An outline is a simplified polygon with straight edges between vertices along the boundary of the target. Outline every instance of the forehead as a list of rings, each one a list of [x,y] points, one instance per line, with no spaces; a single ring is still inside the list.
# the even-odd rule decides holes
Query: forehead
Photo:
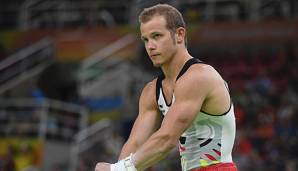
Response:
[[[166,21],[164,17],[159,15],[158,15],[151,17],[151,20],[150,20],[145,23],[141,23],[140,28],[140,29],[142,36],[144,36],[153,32],[163,32],[167,30],[166,25]]]

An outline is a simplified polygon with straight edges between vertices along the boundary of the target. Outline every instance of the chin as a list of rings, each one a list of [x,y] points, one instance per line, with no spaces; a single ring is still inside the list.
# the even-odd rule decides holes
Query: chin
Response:
[[[163,65],[160,63],[154,63],[153,61],[153,66],[159,68],[157,67],[161,67]]]

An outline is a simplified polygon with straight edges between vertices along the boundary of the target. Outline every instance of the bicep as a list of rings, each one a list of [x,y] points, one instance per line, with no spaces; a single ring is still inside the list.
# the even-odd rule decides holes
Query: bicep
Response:
[[[156,104],[155,96],[155,84],[152,82],[145,87],[141,95],[139,103],[139,114],[134,124],[130,135],[129,140],[134,142],[135,143],[139,146],[143,144],[160,126],[161,122],[161,117],[158,111]]]
[[[199,108],[194,106],[195,103],[190,100],[187,101],[175,102],[168,112],[164,119],[162,123],[161,130],[167,132],[167,134],[169,134],[171,138],[178,140],[179,138],[182,134],[191,124],[196,117],[199,111]]]
[[[178,139],[187,128],[191,125],[193,121],[196,117],[200,110],[204,101],[208,95],[210,89],[208,85],[208,81],[204,78],[188,75],[190,76],[182,78],[180,81],[176,83],[175,90],[175,101],[171,107],[163,121],[161,129],[170,133],[173,138]]]

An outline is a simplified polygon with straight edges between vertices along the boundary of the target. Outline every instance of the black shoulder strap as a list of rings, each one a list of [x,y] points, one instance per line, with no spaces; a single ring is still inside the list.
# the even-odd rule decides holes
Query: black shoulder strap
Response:
[[[204,63],[198,59],[194,58],[192,58],[190,59],[186,62],[178,75],[176,79],[176,81],[186,72],[191,65],[198,63]]]
[[[156,86],[156,102],[158,106],[158,99],[159,97],[160,89],[162,86],[162,81],[164,78],[164,76],[165,75],[161,74],[157,77]]]

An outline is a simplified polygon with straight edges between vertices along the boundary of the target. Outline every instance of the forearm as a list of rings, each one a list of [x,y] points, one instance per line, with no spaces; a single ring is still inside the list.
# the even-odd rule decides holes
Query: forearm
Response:
[[[177,141],[172,139],[167,135],[163,135],[159,133],[156,133],[151,136],[146,143],[141,146],[136,152],[133,157],[134,163],[137,170],[143,170],[153,165],[159,161],[165,158],[174,147],[176,147]]]
[[[129,153],[134,151],[131,145],[132,144],[127,143],[125,144],[121,153],[120,158],[122,157],[122,159],[117,162],[113,164],[111,164],[109,169],[113,171],[122,171],[126,170],[135,171],[142,171],[158,162],[159,161],[165,158],[171,150],[175,147],[178,140],[173,141],[168,135],[163,135],[159,133],[155,133],[157,134],[154,134],[148,139],[146,143],[141,146],[134,154],[126,155]],[[96,171],[103,170],[100,168],[106,168],[106,167],[105,163],[99,163],[96,167]]]
[[[119,160],[123,159],[128,156],[132,153],[135,153],[137,151],[138,147],[137,143],[134,143],[130,141],[127,141],[124,145],[119,156]]]

